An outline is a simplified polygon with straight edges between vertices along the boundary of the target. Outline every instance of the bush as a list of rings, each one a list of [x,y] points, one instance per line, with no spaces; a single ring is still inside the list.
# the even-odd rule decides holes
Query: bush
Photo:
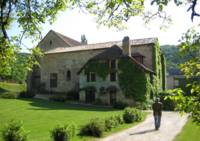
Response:
[[[2,94],[1,93],[0,98],[11,99],[15,99],[17,96],[17,94],[9,92],[7,92]]]
[[[123,109],[128,106],[128,104],[121,101],[116,102],[113,106],[114,108],[119,109]]]
[[[169,96],[173,94],[166,92],[160,92],[159,94],[160,100],[163,104],[163,110],[174,110],[175,108],[175,104],[172,100],[168,99],[165,99],[166,96]]]
[[[151,109],[153,102],[152,100],[149,100],[145,102],[136,102],[134,106],[135,107],[138,109],[142,110],[146,110]]]
[[[27,134],[22,126],[22,123],[13,121],[9,123],[2,132],[2,136],[4,141],[27,141]]]
[[[118,122],[119,124],[123,124],[124,122],[122,115],[116,115],[115,118]]]
[[[53,95],[49,97],[50,100],[60,102],[65,102],[67,99],[65,95]]]
[[[100,137],[103,135],[103,132],[105,128],[104,123],[103,121],[97,118],[93,119],[87,124],[81,128],[80,134],[83,135],[89,136]]]
[[[51,137],[52,137],[54,141],[69,141],[75,134],[75,126],[73,125],[67,125],[65,126],[58,126],[54,128],[51,132]]]
[[[117,127],[119,125],[119,121],[117,120],[118,119],[113,116],[110,117],[106,119],[105,120],[105,131],[108,131],[115,127]]]
[[[135,108],[132,108],[128,107],[126,108],[125,109],[123,115],[124,122],[127,123],[131,123],[136,121],[140,121],[142,118],[142,112],[139,110]]]
[[[33,98],[35,96],[35,92],[31,91],[25,91],[21,92],[18,96],[18,98]]]

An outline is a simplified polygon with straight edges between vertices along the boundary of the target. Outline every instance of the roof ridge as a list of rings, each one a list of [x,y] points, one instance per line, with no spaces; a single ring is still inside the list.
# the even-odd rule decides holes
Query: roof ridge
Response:
[[[62,34],[56,31],[52,30],[51,31],[53,32],[57,35],[66,43],[71,46],[76,46],[78,45],[74,45],[69,42],[68,43],[65,39],[73,41],[74,42],[76,42],[76,44],[80,44],[78,46],[82,44],[78,41],[72,38]],[[63,39],[63,38],[64,38],[64,39]]]

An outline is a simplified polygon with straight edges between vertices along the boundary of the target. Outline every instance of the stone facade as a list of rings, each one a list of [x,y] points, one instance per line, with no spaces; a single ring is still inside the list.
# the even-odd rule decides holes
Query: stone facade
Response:
[[[80,89],[88,86],[92,86],[96,88],[96,91],[94,97],[95,100],[100,99],[106,104],[111,104],[112,95],[106,94],[100,94],[100,88],[102,87],[115,86],[118,90],[115,97],[114,97],[116,101],[124,101],[127,103],[133,103],[133,101],[129,99],[125,98],[125,97],[119,86],[117,77],[115,82],[110,81],[109,76],[104,80],[96,75],[96,82],[87,82],[87,77],[84,73],[84,71],[80,71],[84,66],[86,64],[93,58],[107,49],[114,45],[116,45],[123,50],[123,45],[122,41],[116,42],[110,42],[98,44],[88,45],[81,45],[76,41],[67,37],[63,39],[64,35],[61,35],[51,30],[42,41],[38,45],[44,53],[44,57],[40,61],[40,68],[34,71],[38,73],[33,74],[29,75],[28,89],[30,90],[34,89],[40,93],[46,92],[53,93],[66,93],[70,91],[75,91],[79,92],[79,101],[86,102],[86,92]],[[143,63],[139,66],[142,67],[147,68],[147,70],[153,71],[152,50],[154,46],[154,42],[157,42],[157,39],[152,39],[154,40],[148,42],[148,40],[144,38],[144,44],[140,38],[139,43],[130,44],[126,48],[125,52],[130,55],[133,53],[141,53],[144,57]],[[37,83],[41,85],[43,90],[41,92],[39,86],[34,88],[31,87],[31,83],[33,83],[35,79],[36,74],[37,74]],[[56,73],[56,82],[56,86],[54,87],[51,86],[51,75]],[[67,79],[68,75],[70,75],[70,79]]]

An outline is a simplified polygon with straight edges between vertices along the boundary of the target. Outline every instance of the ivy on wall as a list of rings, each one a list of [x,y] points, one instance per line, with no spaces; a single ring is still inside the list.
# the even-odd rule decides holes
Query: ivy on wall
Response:
[[[166,79],[165,81],[165,70],[162,69],[166,69],[165,66],[165,64],[161,64],[165,62],[164,57],[164,55],[162,59],[159,43],[157,41],[156,43],[153,47],[152,51],[153,67],[153,71],[154,71],[156,75],[155,74],[153,78],[154,94],[156,95],[161,91],[162,91],[166,84],[165,83]]]
[[[161,54],[161,58],[162,72],[162,87],[164,91],[166,88],[166,62],[165,58],[163,54]]]
[[[86,74],[90,72],[95,72],[99,77],[103,78],[104,81],[109,73],[109,62],[107,61],[102,61],[104,60],[100,61],[96,60],[90,62],[89,62],[87,66],[85,68],[85,72]]]
[[[118,64],[119,68],[118,75],[119,80],[119,84],[125,96],[132,98],[137,101],[141,101],[141,102],[146,100],[148,95],[150,94],[151,89],[150,78],[149,74],[146,73],[139,68],[138,67],[137,65],[130,61],[132,60],[128,59],[127,59],[123,58],[125,59],[120,59]]]

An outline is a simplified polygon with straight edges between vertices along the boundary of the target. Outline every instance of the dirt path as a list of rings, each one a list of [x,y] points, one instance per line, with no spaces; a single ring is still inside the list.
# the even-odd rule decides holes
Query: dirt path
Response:
[[[163,112],[163,113],[160,130],[156,131],[155,132],[153,118],[152,114],[148,115],[145,121],[142,123],[134,127],[118,133],[112,135],[108,137],[104,138],[98,141],[172,141],[175,136],[179,133],[186,122],[187,120],[187,115],[185,115],[181,117],[178,113],[174,112]]]

